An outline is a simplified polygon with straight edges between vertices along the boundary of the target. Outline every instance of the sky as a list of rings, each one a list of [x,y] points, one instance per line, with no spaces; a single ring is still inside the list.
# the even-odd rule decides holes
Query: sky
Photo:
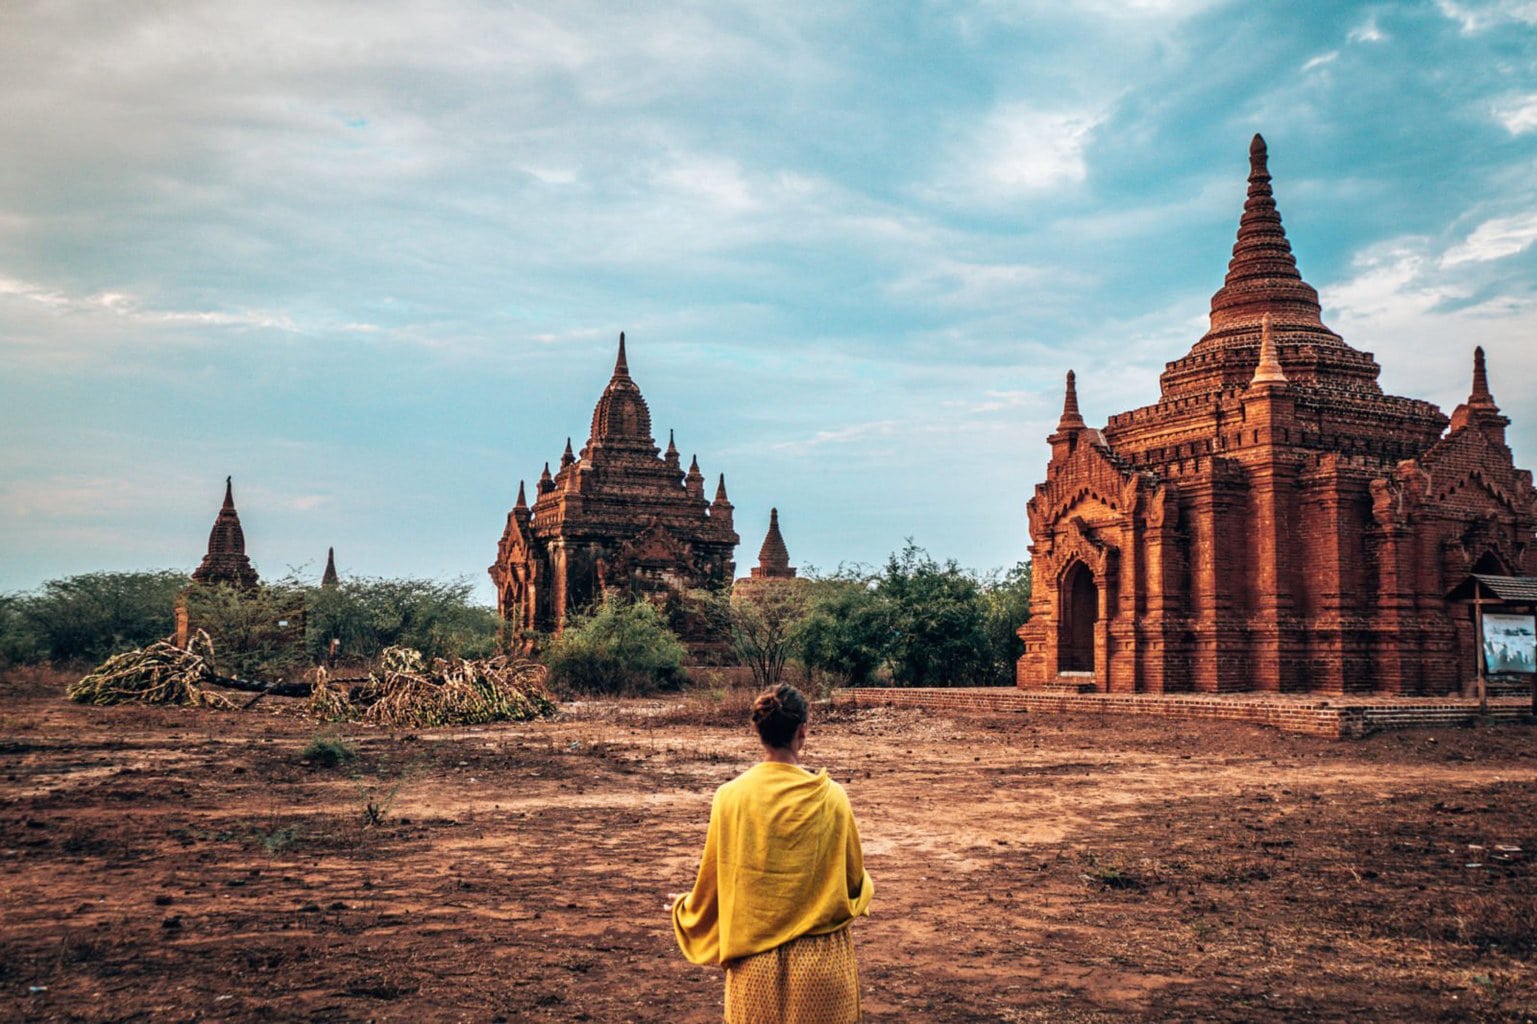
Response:
[[[466,579],[491,603],[486,571],[519,485],[585,438],[621,332],[659,435],[728,483],[747,574],[775,505],[794,565],[880,564],[907,540],[981,572],[1027,558],[1026,503],[1043,473],[1069,367],[1089,424],[1157,400],[1159,372],[1201,338],[1237,232],[1252,133],[1266,135],[1277,202],[1304,278],[1319,290],[1327,325],[1380,362],[1383,389],[1453,408],[1468,394],[1473,346],[1483,344],[1518,466],[1537,464],[1537,1],[1458,0],[1388,3],[1147,0],[752,3],[268,1],[6,0],[0,25],[0,591],[23,591],[76,572],[195,567],[231,474],[251,559],[264,577],[318,577],[331,545],[343,575]]]

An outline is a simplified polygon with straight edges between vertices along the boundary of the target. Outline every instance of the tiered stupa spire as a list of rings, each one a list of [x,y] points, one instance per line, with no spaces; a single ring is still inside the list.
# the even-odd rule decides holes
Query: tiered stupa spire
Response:
[[[1069,431],[1083,429],[1086,425],[1080,413],[1076,391],[1076,379],[1075,372],[1069,368],[1066,375],[1066,381],[1063,411],[1057,427],[1057,433],[1065,433]]]
[[[210,532],[207,551],[200,565],[192,574],[193,582],[205,584],[227,584],[249,589],[255,587],[259,581],[258,575],[245,553],[245,540],[232,495],[232,478],[227,477],[224,501]]]
[[[322,578],[321,587],[327,589],[339,587],[339,575],[336,568],[334,554],[334,547],[328,547],[327,561]]]
[[[1470,426],[1476,426],[1484,430],[1485,434],[1498,443],[1505,444],[1504,429],[1510,422],[1509,418],[1502,415],[1489,388],[1484,350],[1479,345],[1474,351],[1472,387],[1468,400],[1456,408],[1451,417],[1450,426],[1453,431]]]
[[[628,370],[624,335],[621,331],[615,366],[611,379],[594,410],[587,452],[591,454],[602,448],[641,450],[655,456],[656,448],[653,437],[649,407]]]
[[[1260,356],[1264,320],[1270,318],[1276,370],[1293,386],[1324,387],[1380,395],[1379,369],[1372,357],[1349,346],[1322,322],[1318,292],[1301,277],[1273,194],[1266,141],[1257,133],[1250,144],[1247,195],[1223,286],[1211,297],[1209,329],[1184,358],[1169,363],[1160,381],[1165,400],[1242,388],[1253,381]]]
[[[788,552],[779,527],[777,508],[772,508],[768,530],[758,555],[758,565],[750,570],[751,579],[788,579],[796,577],[796,569],[790,566]]]

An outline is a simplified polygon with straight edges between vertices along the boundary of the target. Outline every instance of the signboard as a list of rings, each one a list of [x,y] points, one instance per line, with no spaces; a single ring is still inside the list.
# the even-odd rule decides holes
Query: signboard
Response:
[[[1485,612],[1482,617],[1483,625],[1483,652],[1486,673],[1534,673],[1537,669],[1537,618],[1530,614],[1512,614]]]

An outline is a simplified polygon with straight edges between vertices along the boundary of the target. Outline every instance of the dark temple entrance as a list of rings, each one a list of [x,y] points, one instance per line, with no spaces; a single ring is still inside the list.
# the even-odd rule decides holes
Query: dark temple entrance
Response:
[[[1071,568],[1063,582],[1060,599],[1059,672],[1093,672],[1095,668],[1094,638],[1098,607],[1098,591],[1091,571],[1081,561]]]

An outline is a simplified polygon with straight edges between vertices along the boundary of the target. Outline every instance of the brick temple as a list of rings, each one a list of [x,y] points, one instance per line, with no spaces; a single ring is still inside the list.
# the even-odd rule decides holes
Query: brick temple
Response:
[[[1469,572],[1537,576],[1537,497],[1530,472],[1517,469],[1505,440],[1507,423],[1490,392],[1483,351],[1473,350],[1470,397],[1448,417],[1432,403],[1382,393],[1373,356],[1353,348],[1323,323],[1317,294],[1298,272],[1272,193],[1265,143],[1257,134],[1251,146],[1248,192],[1225,282],[1211,301],[1210,328],[1186,355],[1166,365],[1157,403],[1110,417],[1104,429],[1090,429],[1078,411],[1075,375],[1069,370],[1062,417],[1053,435],[1046,477],[1027,506],[1035,585],[1016,681],[1024,688],[1067,686],[1104,692],[1259,691],[1368,692],[1441,695],[1458,691],[1474,671],[1475,638],[1467,610],[1443,599]]]
[[[496,588],[499,612],[519,633],[558,633],[572,614],[589,609],[610,595],[649,600],[669,611],[684,640],[696,653],[719,641],[703,618],[679,614],[688,590],[729,588],[734,572],[733,552],[739,540],[722,473],[713,500],[706,499],[704,479],[695,456],[685,472],[671,434],[664,454],[653,439],[649,407],[628,370],[623,333],[613,373],[594,410],[588,443],[574,455],[569,440],[553,476],[547,462],[530,507],[522,483],[489,572]]]

